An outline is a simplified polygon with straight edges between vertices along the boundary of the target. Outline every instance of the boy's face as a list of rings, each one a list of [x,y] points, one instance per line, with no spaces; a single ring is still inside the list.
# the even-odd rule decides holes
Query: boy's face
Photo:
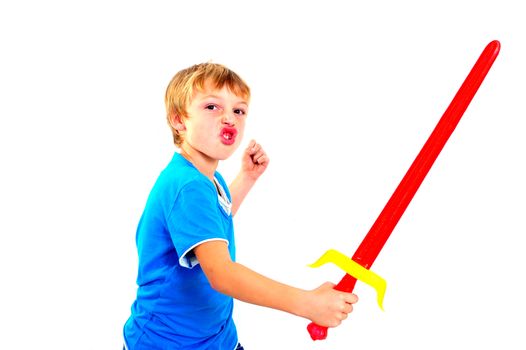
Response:
[[[205,90],[196,92],[187,109],[187,117],[183,122],[185,130],[183,148],[190,147],[192,152],[196,151],[208,158],[215,160],[223,160],[228,158],[239,146],[243,136],[245,125],[245,121],[248,110],[248,102],[230,91],[226,86],[220,89],[215,89],[209,84],[205,84]]]

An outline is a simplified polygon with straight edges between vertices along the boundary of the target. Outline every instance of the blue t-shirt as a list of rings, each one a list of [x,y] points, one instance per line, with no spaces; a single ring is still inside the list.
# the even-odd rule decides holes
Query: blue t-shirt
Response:
[[[232,217],[230,212],[231,198],[226,183],[217,171],[213,182],[197,170],[192,164],[176,152],[172,160],[159,176],[150,194],[138,226],[136,237],[139,260],[137,297],[131,308],[131,315],[124,327],[124,335],[129,350],[148,349],[222,349],[233,350],[237,344],[237,331],[232,319],[233,299],[212,289],[193,252],[193,248],[204,242],[212,240],[223,240],[227,242],[231,258],[235,261],[235,246]]]

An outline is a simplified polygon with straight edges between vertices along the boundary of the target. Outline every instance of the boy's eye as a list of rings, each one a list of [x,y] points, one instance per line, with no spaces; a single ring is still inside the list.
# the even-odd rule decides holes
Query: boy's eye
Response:
[[[242,109],[234,109],[234,113],[240,115],[245,115],[246,113],[246,111]]]
[[[213,104],[208,104],[210,105],[206,105],[205,108],[209,110],[217,110],[218,108],[217,106]]]

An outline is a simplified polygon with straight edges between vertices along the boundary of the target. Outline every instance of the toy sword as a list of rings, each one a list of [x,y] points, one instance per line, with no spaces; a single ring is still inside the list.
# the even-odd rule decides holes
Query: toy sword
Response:
[[[427,174],[466,110],[499,53],[500,49],[500,42],[496,40],[489,43],[485,48],[451,102],[421,150],[367,234],[353,255],[352,259],[360,268],[368,270],[372,265]],[[347,273],[334,288],[339,291],[352,292],[358,278]],[[327,328],[311,323],[307,328],[312,340],[321,340],[327,338]]]

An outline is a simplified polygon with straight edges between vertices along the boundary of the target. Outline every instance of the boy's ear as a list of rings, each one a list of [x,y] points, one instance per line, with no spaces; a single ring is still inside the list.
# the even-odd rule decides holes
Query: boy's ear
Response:
[[[175,113],[172,113],[169,118],[170,126],[174,129],[178,131],[182,131],[186,130],[186,128],[183,121],[181,117]]]

